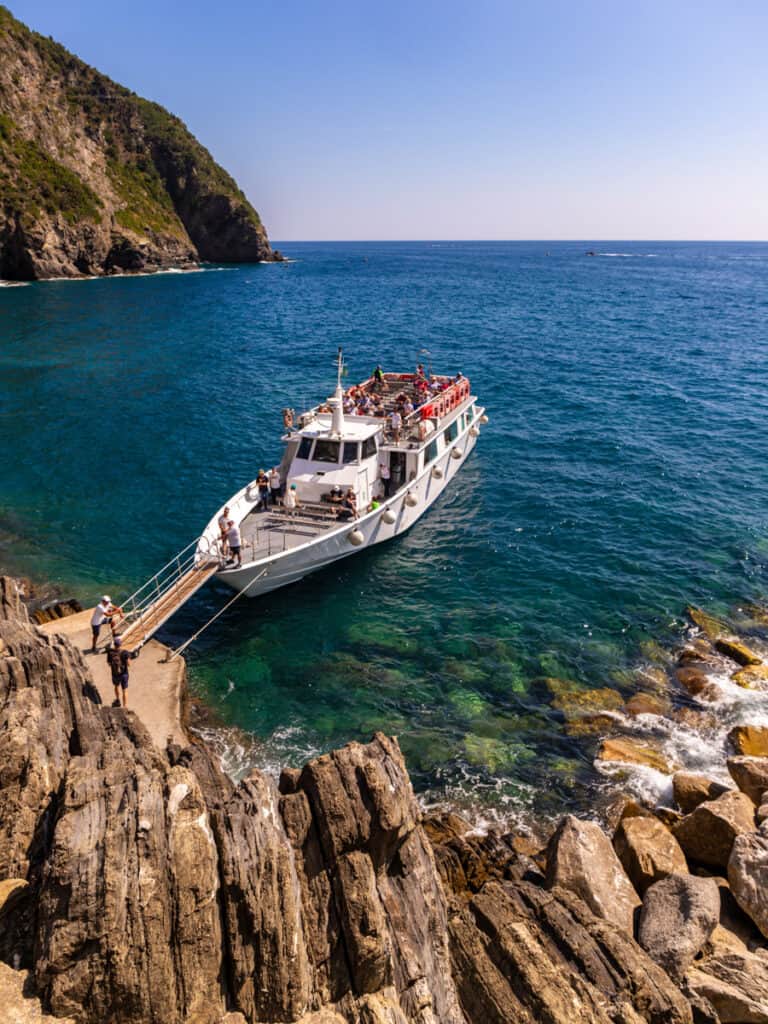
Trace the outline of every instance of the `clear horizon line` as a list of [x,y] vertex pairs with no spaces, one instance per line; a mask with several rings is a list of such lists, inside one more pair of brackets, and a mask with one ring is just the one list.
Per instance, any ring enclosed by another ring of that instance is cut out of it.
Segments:
[[569,243],[590,244],[609,243],[711,244],[730,244],[755,245],[768,244],[768,239],[720,239],[692,238],[539,238],[506,238],[502,239],[484,238],[407,238],[389,239],[367,238],[312,238],[270,239],[270,245],[288,244],[327,243],[339,244],[360,243],[389,243],[393,244],[410,243],[475,243],[479,244],[498,243]]

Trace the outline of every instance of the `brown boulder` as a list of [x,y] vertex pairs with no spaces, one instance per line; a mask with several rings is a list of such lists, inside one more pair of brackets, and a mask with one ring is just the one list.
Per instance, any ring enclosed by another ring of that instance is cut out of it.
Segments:
[[731,891],[740,908],[749,916],[764,936],[768,937],[768,838],[758,833],[739,835],[734,842],[728,865],[728,879]]
[[638,942],[659,965],[675,980],[679,980],[704,946],[718,923],[720,908],[720,896],[716,882],[710,878],[701,878],[687,874],[673,874],[652,885],[645,894],[638,927]]
[[735,727],[728,733],[728,739],[739,754],[750,756],[763,757],[768,756],[768,727],[763,726],[740,725]]
[[640,901],[619,860],[607,836],[597,823],[579,820],[571,814],[562,819],[547,847],[547,861],[546,882],[548,888],[559,886],[578,895],[596,915],[612,922],[632,935],[634,923],[634,911],[640,905]]
[[728,771],[740,790],[750,797],[757,806],[761,803],[763,793],[768,790],[768,757],[735,756],[728,758],[727,763]]
[[672,830],[688,859],[710,866],[726,867],[736,836],[754,831],[754,803],[744,794],[734,789],[713,800],[702,803]]
[[722,637],[716,640],[715,645],[718,652],[729,658],[742,666],[747,666],[760,665],[762,660],[759,656],[748,647],[737,640]]
[[640,740],[629,737],[608,737],[602,741],[596,756],[597,760],[607,762],[616,762],[635,765],[647,766],[665,774],[669,774],[674,770],[674,766],[663,753],[658,745],[646,740]]
[[684,814],[690,813],[703,802],[713,800],[729,790],[728,786],[710,779],[703,775],[696,773],[681,771],[675,773],[673,777],[673,790],[675,802]]
[[622,820],[614,837],[614,848],[625,871],[638,893],[642,894],[654,883],[669,875],[687,872],[687,864],[683,852],[675,838],[663,824],[655,818],[643,817],[629,817]]

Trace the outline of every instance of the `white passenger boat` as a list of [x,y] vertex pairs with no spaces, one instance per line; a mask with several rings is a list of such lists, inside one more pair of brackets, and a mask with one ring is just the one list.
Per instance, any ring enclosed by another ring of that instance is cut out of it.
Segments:
[[[297,498],[297,508],[289,509],[281,501],[261,511],[257,482],[252,480],[215,513],[197,543],[198,563],[209,565],[213,557],[221,563],[216,577],[245,596],[255,597],[298,580],[338,560],[408,531],[452,481],[475,445],[482,424],[488,421],[465,377],[381,372],[345,392],[342,386],[342,357],[339,349],[337,386],[333,397],[297,418],[295,425],[287,412],[287,433],[281,438],[286,447],[279,467],[283,494],[290,489]],[[230,564],[222,550],[220,520],[226,507],[241,533],[241,565]],[[354,492],[356,512],[340,505],[339,496]],[[399,431],[391,413],[399,411],[402,422]]]

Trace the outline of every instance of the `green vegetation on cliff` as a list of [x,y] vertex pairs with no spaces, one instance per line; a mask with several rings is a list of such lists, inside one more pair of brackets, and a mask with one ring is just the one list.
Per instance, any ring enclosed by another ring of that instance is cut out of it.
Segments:
[[176,117],[157,104],[140,97],[84,63],[58,43],[27,28],[0,5],[0,276],[53,276],[133,270],[204,260],[250,262],[273,257],[260,217],[236,183]]
[[22,216],[35,217],[41,208],[49,214],[60,213],[67,221],[74,223],[80,220],[97,221],[100,217],[101,202],[94,192],[72,171],[51,157],[33,141],[22,138],[10,117],[0,114],[0,205],[16,207]]

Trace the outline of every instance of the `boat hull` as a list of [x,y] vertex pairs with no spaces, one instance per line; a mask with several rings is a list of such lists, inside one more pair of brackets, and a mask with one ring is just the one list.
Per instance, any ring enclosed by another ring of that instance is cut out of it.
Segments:
[[[234,569],[224,569],[217,574],[217,579],[248,597],[256,597],[295,582],[340,560],[400,535],[412,527],[452,482],[475,446],[479,426],[484,410],[478,407],[475,416],[451,447],[447,449],[413,481],[381,504],[379,508],[322,534],[305,544]],[[384,515],[389,510],[394,518],[392,523],[386,522]]]

